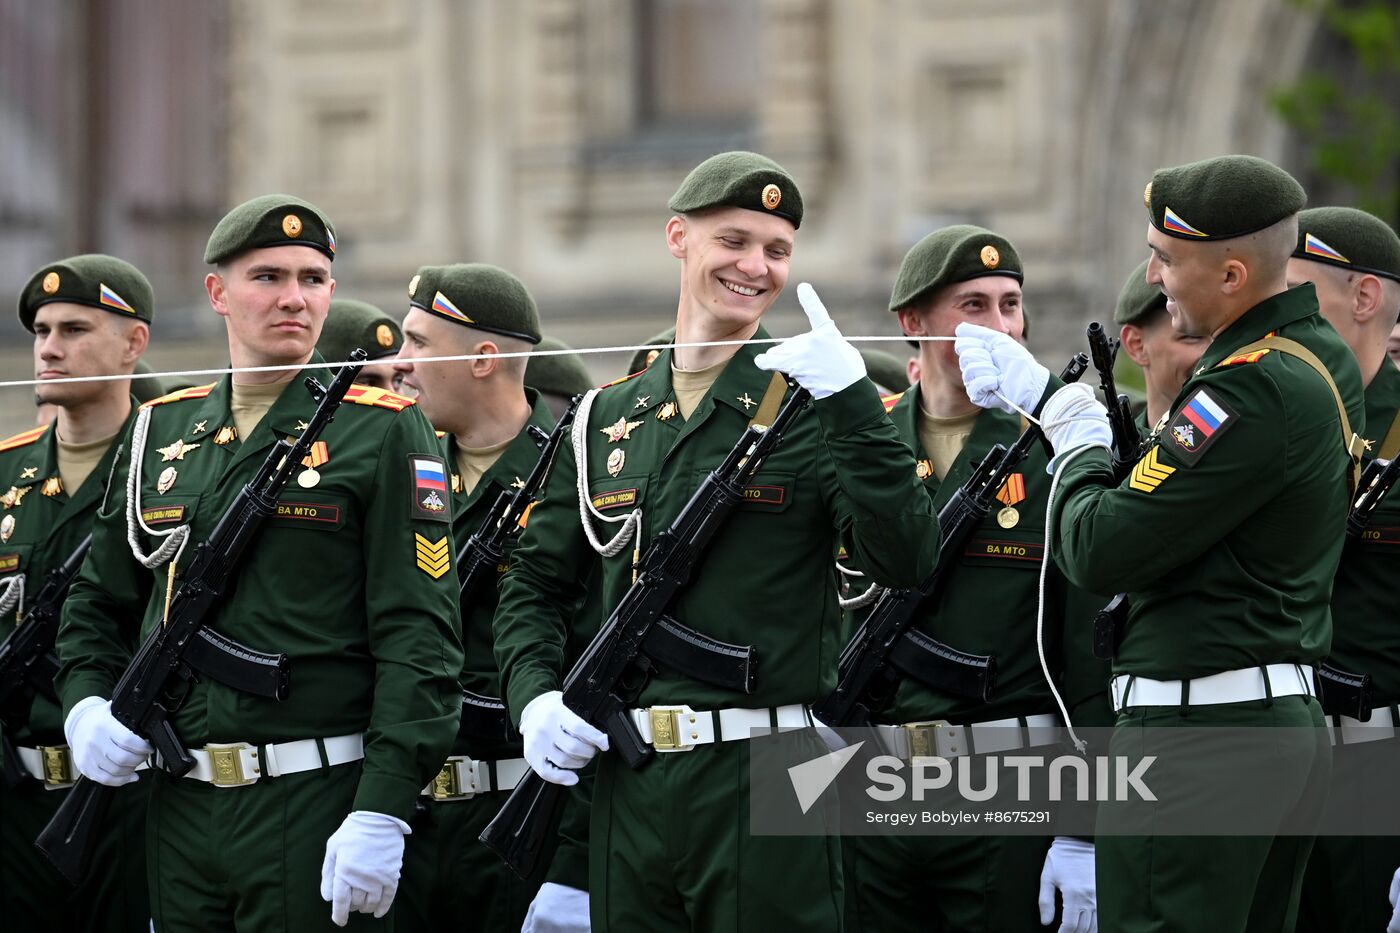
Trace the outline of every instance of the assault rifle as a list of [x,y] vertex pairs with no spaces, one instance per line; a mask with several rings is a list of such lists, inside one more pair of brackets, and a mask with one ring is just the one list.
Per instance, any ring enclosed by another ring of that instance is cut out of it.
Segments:
[[1099,321],[1088,324],[1087,335],[1091,357],[1099,376],[1113,439],[1112,461],[1115,480],[1120,482],[1129,474],[1139,458],[1141,440],[1130,410],[1128,397],[1118,393],[1113,371],[1119,342],[1110,339]]
[[[540,450],[540,455],[528,476],[518,488],[500,493],[478,529],[471,535],[463,549],[458,564],[460,591],[459,601],[464,619],[483,591],[494,586],[509,543],[520,535],[525,517],[538,498],[555,460],[560,446],[571,427],[581,396],[575,396],[550,433],[546,435],[538,426],[530,425],[526,429]],[[461,733],[477,737],[510,740],[517,737],[504,704],[500,699],[464,690],[461,723]]]
[[1400,476],[1400,455],[1388,460],[1372,459],[1362,473],[1359,483],[1359,492],[1347,518],[1346,535],[1348,540],[1359,538],[1369,523],[1373,512]]
[[[791,423],[812,398],[806,389],[795,388],[767,430],[750,425],[720,465],[705,478],[670,526],[651,541],[637,566],[632,585],[564,680],[564,705],[610,737],[610,745],[631,768],[641,768],[655,753],[628,716],[656,665],[673,668],[693,678],[733,690],[753,691],[756,661],[752,647],[726,644],[685,627],[668,615],[680,593],[693,578],[711,542],[745,496],[745,488],[767,457],[778,447]],[[530,877],[557,824],[567,789],[529,772],[479,838],[522,878]]]
[[60,566],[50,569],[32,603],[17,627],[0,644],[0,721],[14,728],[23,725],[27,718],[29,702],[37,691],[57,701],[53,683],[59,663],[53,653],[63,603],[93,539],[90,533]]
[[[942,539],[935,567],[916,588],[884,590],[869,615],[840,655],[836,689],[814,708],[814,716],[829,727],[866,726],[889,704],[905,675],[940,690],[985,700],[990,697],[995,675],[994,657],[971,655],[942,644],[916,628],[915,623],[946,584],[971,535],[988,514],[999,490],[1042,433],[1032,424],[1008,449],[996,444],[938,513]],[[1076,382],[1088,367],[1088,357],[1079,352],[1060,374],[1064,382]]]
[[[304,384],[319,405],[296,441],[279,439],[251,481],[243,487],[218,522],[208,539],[196,548],[181,586],[169,603],[165,620],[151,629],[114,689],[110,713],[127,728],[151,742],[157,752],[159,765],[176,778],[184,775],[196,765],[170,722],[201,675],[250,694],[282,700],[289,694],[287,655],[258,652],[210,629],[206,622],[238,567],[242,556],[266,519],[275,512],[280,494],[331,420],[367,356],[357,348],[327,389],[310,376]],[[35,843],[69,882],[77,883],[85,874],[115,789],[80,777]]]

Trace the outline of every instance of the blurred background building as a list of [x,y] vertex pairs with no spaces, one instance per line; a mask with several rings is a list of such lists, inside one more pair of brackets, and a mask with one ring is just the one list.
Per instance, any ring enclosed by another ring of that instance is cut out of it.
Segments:
[[[15,296],[30,271],[51,258],[83,251],[108,251],[136,263],[154,282],[159,310],[151,360],[158,369],[223,364],[222,330],[203,297],[201,253],[210,228],[230,205],[255,194],[285,190],[318,203],[336,223],[338,294],[405,309],[407,282],[418,264],[488,260],[519,273],[538,298],[547,330],[580,347],[642,341],[673,319],[678,271],[662,242],[666,200],[689,168],[717,150],[751,147],[775,158],[796,176],[808,207],[791,274],[814,283],[848,334],[895,332],[885,306],[899,258],[924,233],[953,222],[978,222],[1009,236],[1024,256],[1033,348],[1054,360],[1076,348],[1087,320],[1106,319],[1123,278],[1145,254],[1142,191],[1154,168],[1227,152],[1257,153],[1294,171],[1317,203],[1363,203],[1395,223],[1400,216],[1400,18],[1393,0],[988,0],[429,0],[0,0],[0,295]],[[0,379],[29,377],[28,337],[9,312],[0,315]],[[0,430],[24,428],[24,392],[0,393]],[[772,330],[781,335],[798,330],[796,298],[784,294]],[[625,356],[587,358],[600,379],[620,374]]]

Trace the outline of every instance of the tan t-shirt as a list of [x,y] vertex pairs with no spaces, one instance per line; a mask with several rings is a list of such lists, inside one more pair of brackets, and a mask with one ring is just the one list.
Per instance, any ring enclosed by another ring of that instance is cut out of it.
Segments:
[[511,438],[498,444],[482,448],[467,448],[459,444],[455,445],[455,463],[467,494],[473,493],[482,476],[492,467],[512,441]]
[[934,418],[921,408],[918,414],[918,432],[920,443],[932,463],[935,475],[941,480],[947,473],[965,445],[972,431],[979,412],[950,418]]
[[725,360],[706,369],[694,371],[677,370],[672,364],[672,384],[680,413],[683,419],[687,420],[714,383],[729,361]]
[[75,494],[100,461],[115,439],[115,435],[84,444],[71,444],[57,437],[57,462],[60,479],[64,490],[71,496]]
[[235,428],[240,439],[246,439],[286,388],[292,383],[288,381],[268,384],[241,384],[234,382],[231,388],[231,401],[230,406]]

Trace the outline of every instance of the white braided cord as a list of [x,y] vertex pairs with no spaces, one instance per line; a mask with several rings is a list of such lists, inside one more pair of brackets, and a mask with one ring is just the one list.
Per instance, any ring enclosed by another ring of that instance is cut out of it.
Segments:
[[[178,562],[188,540],[190,532],[189,524],[182,524],[167,531],[155,531],[145,522],[141,513],[140,488],[151,409],[142,408],[138,413],[134,427],[131,449],[131,463],[127,480],[127,537],[134,557],[149,569],[154,569],[168,562],[173,557]],[[140,530],[156,538],[166,539],[152,552],[148,555],[142,551],[139,539]]]
[[5,588],[0,596],[0,616],[4,616],[17,607],[22,613],[24,604],[25,576],[22,572],[5,578],[0,578],[0,587]]
[[[571,438],[576,464],[580,520],[590,545],[603,558],[611,558],[626,548],[641,526],[642,514],[639,507],[626,515],[609,517],[602,514],[593,506],[588,486],[587,433],[592,404],[599,390],[594,388],[585,394],[576,413],[571,430]],[[622,522],[622,527],[608,543],[603,543],[594,527],[592,519],[611,524]]]

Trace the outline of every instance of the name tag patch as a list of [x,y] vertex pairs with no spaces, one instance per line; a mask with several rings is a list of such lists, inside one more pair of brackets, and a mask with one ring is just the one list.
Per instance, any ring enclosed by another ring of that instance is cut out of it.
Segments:
[[163,506],[143,508],[142,513],[142,519],[148,525],[168,524],[181,522],[184,518],[186,510],[186,505],[176,505],[174,506]]
[[1368,526],[1360,533],[1360,539],[1364,544],[1381,545],[1400,545],[1400,526]]
[[639,490],[635,487],[592,495],[592,506],[600,511],[605,511],[634,505],[637,501]]
[[786,503],[786,487],[773,485],[749,485],[744,488],[744,505],[780,506]]
[[339,525],[341,520],[341,506],[322,503],[290,502],[278,502],[274,518],[278,521],[309,525],[325,528],[333,528]]
[[0,555],[0,573],[9,573],[17,571],[20,566],[20,555],[17,553]]
[[975,539],[969,543],[964,552],[964,556],[976,558],[994,558],[1039,564],[1042,559],[1044,547],[1043,543],[1023,542],[989,539]]

